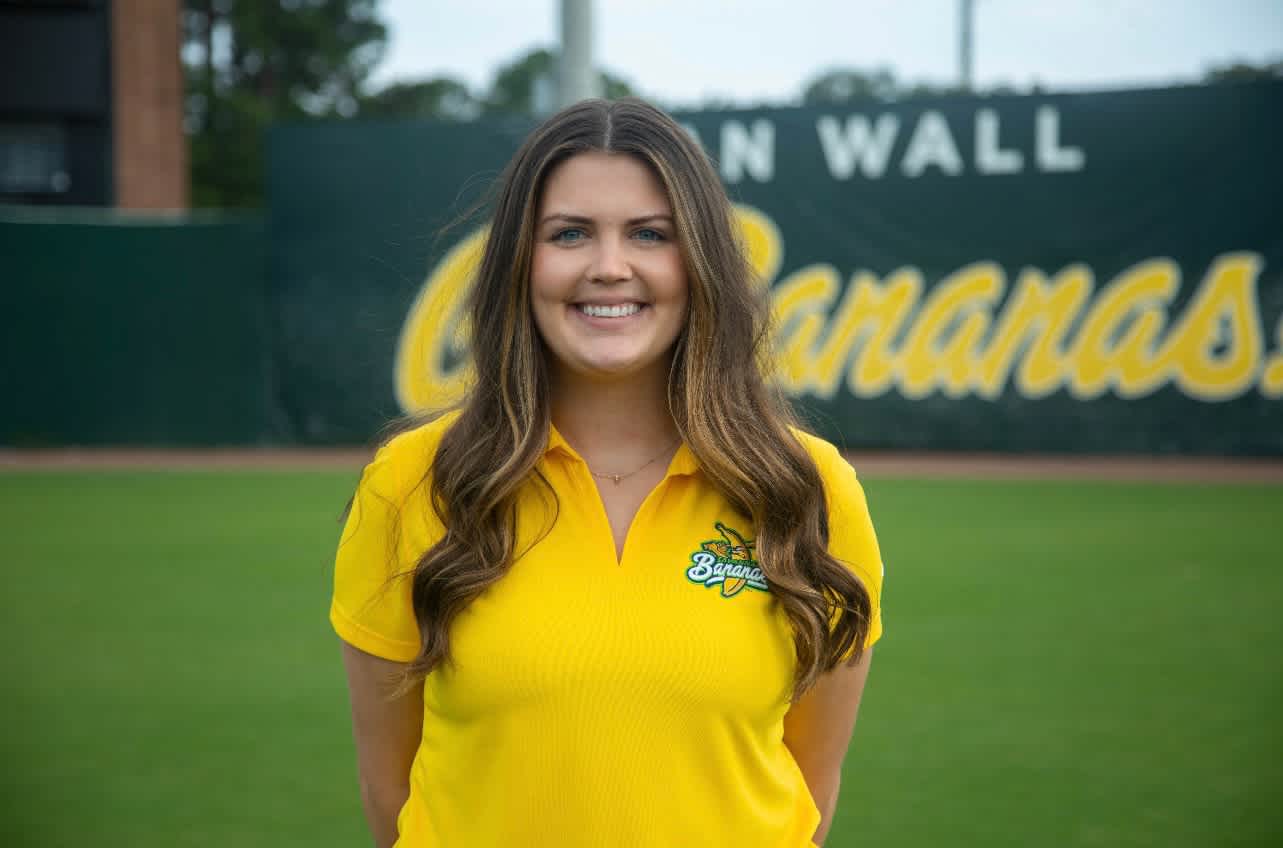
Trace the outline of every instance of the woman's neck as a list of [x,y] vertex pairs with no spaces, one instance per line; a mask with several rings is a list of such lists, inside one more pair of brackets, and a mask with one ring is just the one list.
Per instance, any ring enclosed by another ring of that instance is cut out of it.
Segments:
[[562,435],[590,466],[605,465],[624,467],[635,461],[645,461],[669,445],[676,446],[679,436],[668,407],[667,390],[667,369],[657,374],[641,375],[634,379],[615,381],[592,381],[569,375],[554,375],[551,385],[551,411],[553,423]]

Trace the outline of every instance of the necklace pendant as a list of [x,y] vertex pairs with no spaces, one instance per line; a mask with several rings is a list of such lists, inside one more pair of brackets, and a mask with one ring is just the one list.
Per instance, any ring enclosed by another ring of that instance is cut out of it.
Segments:
[[619,485],[621,479],[621,475],[612,475],[612,478],[615,485]]

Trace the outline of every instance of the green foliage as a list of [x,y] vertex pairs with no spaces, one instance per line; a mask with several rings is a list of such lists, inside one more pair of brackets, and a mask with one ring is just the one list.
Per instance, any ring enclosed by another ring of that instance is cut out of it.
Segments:
[[263,197],[263,131],[273,117],[270,106],[252,93],[233,91],[222,94],[213,99],[199,127],[189,135],[192,205],[198,208],[214,207],[225,208],[261,206]]
[[547,92],[546,99],[551,100],[556,85],[558,61],[557,55],[551,50],[538,47],[499,68],[483,101],[486,114],[535,115],[539,88],[543,87]]
[[[416,81],[395,82],[359,100],[359,117],[398,118],[429,118],[448,121],[467,121],[483,116],[539,117],[555,108],[559,61],[558,51],[536,47],[498,68],[490,85],[484,92],[474,92],[462,81],[445,76]],[[607,71],[600,74],[603,97],[617,99],[634,94],[631,84]]]
[[[377,16],[378,0],[184,0],[182,57],[186,79],[186,128],[189,136],[193,206],[200,207],[254,207],[263,205],[263,131],[274,121],[316,118],[429,118],[462,122],[484,115],[534,116],[551,110],[555,100],[558,53],[534,48],[498,69],[492,84],[484,93],[473,93],[465,83],[447,76],[393,83],[371,94],[364,91],[372,70],[381,59],[387,38],[387,27]],[[601,74],[604,96],[617,98],[633,94],[630,84],[609,73]]]
[[182,57],[186,76],[186,124],[191,146],[193,204],[197,206],[257,206],[262,204],[262,133],[269,122],[319,116],[350,116],[357,111],[361,87],[382,55],[387,36],[386,27],[376,16],[378,0],[184,0]]
[[362,117],[385,118],[410,117],[429,117],[449,121],[466,121],[474,119],[481,113],[482,105],[465,83],[449,77],[438,77],[422,81],[392,83],[374,94],[361,98],[358,114]]
[[899,90],[899,84],[889,68],[879,68],[869,72],[851,68],[824,71],[804,85],[802,100],[804,105],[834,105],[862,99],[889,100],[894,99]]
[[867,71],[855,68],[837,68],[820,73],[805,84],[802,93],[802,104],[808,106],[831,106],[863,101],[889,102],[911,98],[936,96],[961,92],[956,88],[921,82],[911,84],[900,81],[891,69],[882,67]]
[[610,101],[637,95],[629,82],[604,70],[601,74],[602,86],[602,96]]
[[[532,117],[549,112],[554,108],[559,62],[559,51],[537,48],[498,68],[488,92],[482,97],[483,113],[489,115],[518,115]],[[602,95],[608,99],[617,99],[633,95],[634,91],[628,82],[608,72],[599,72]]]
[[[986,95],[1040,94],[1046,90],[1038,82],[1025,89],[1007,83],[998,83],[970,93],[956,85],[922,82],[910,83],[899,79],[890,68],[880,67],[869,70],[850,67],[830,69],[816,75],[804,84],[801,95],[802,106],[830,106],[872,101],[886,103],[910,99],[972,93]],[[1211,68],[1203,75],[1203,84],[1213,84],[1283,79],[1283,60],[1256,65],[1238,62]],[[716,108],[733,108],[740,103],[720,102],[712,105]]]
[[1214,84],[1283,79],[1283,60],[1278,60],[1273,62],[1256,65],[1244,62],[1236,62],[1221,66],[1210,68],[1204,76],[1204,83]]

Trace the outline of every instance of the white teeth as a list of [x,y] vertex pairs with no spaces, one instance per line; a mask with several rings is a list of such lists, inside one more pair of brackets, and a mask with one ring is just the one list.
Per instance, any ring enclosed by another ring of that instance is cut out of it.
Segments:
[[587,315],[595,317],[607,317],[614,318],[630,316],[640,311],[641,305],[637,303],[629,303],[616,305],[602,305],[580,304],[579,309]]

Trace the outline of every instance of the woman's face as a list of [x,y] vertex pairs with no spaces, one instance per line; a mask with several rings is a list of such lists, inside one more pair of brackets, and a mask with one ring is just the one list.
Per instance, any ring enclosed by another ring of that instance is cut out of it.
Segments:
[[589,152],[576,155],[557,165],[546,178],[537,218],[531,275],[531,302],[535,323],[552,357],[551,368],[562,375],[611,380],[638,376],[659,368],[667,373],[669,354],[684,325],[688,302],[688,282],[667,193],[647,166],[631,156]]

